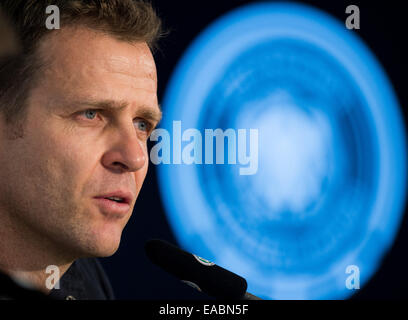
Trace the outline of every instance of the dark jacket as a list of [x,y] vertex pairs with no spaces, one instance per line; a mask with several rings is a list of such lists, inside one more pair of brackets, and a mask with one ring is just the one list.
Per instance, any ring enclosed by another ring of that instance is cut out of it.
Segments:
[[52,289],[48,296],[39,292],[22,287],[6,275],[0,273],[0,299],[7,300],[25,300],[40,299],[63,300],[113,300],[114,296],[112,288],[108,279],[99,261],[95,258],[77,259],[64,274],[61,278],[59,284],[59,289]]

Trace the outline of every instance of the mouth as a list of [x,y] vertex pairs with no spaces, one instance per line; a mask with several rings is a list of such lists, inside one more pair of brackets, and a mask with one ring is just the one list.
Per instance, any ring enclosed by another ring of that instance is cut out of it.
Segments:
[[130,209],[130,205],[132,201],[133,197],[131,193],[127,192],[117,191],[119,192],[115,192],[99,196],[94,197],[98,206],[103,213],[107,215],[117,215],[122,216],[128,213]]
[[102,199],[105,199],[117,202],[118,203],[127,203],[125,199],[120,197],[105,197]]
[[132,202],[133,196],[131,192],[125,191],[114,191],[116,192],[112,192],[102,195],[97,196],[94,198],[99,199],[104,199],[118,203],[130,204]]

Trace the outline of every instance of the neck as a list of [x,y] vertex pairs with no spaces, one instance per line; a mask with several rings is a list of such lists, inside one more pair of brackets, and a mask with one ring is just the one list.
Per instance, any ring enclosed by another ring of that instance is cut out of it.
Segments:
[[75,259],[74,255],[70,255],[59,247],[56,243],[44,235],[37,232],[17,219],[13,219],[8,215],[0,211],[0,270],[24,285],[48,294],[60,278],[68,269]]

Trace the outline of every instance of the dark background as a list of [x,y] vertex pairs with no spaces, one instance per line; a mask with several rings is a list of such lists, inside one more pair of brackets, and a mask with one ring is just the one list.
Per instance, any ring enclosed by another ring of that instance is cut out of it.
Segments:
[[[124,231],[120,248],[114,256],[101,260],[109,276],[118,299],[208,299],[208,297],[188,287],[149,262],[144,253],[144,242],[151,238],[159,238],[178,244],[168,223],[160,197],[155,165],[150,163],[150,168],[132,216]],[[408,52],[404,45],[407,41],[404,34],[408,24],[408,12],[399,1],[383,1],[375,3],[374,1],[297,1],[297,2],[311,5],[321,9],[342,21],[348,16],[345,12],[346,7],[351,4],[358,5],[360,9],[360,30],[349,31],[358,34],[378,58],[393,84],[401,106],[406,106],[408,101],[405,77],[406,77]],[[246,4],[260,1],[229,0],[209,1],[153,0],[153,4],[163,21],[165,28],[171,32],[160,42],[160,49],[155,55],[159,78],[158,96],[161,102],[167,84],[176,65],[186,49],[202,30],[219,17],[233,9]],[[391,299],[408,298],[408,261],[407,257],[408,241],[408,222],[406,211],[395,244],[385,257],[379,270],[367,284],[353,295],[351,299]],[[403,110],[405,122],[407,124],[407,109]]]

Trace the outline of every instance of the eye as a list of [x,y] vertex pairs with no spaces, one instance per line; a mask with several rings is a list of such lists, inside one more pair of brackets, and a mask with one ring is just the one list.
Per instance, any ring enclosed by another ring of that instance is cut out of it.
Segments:
[[89,109],[87,111],[86,109],[83,113],[87,119],[92,120],[96,117],[97,113],[97,110]]
[[149,132],[151,127],[151,124],[147,121],[143,119],[135,119],[134,122],[137,129],[142,131],[145,132]]

